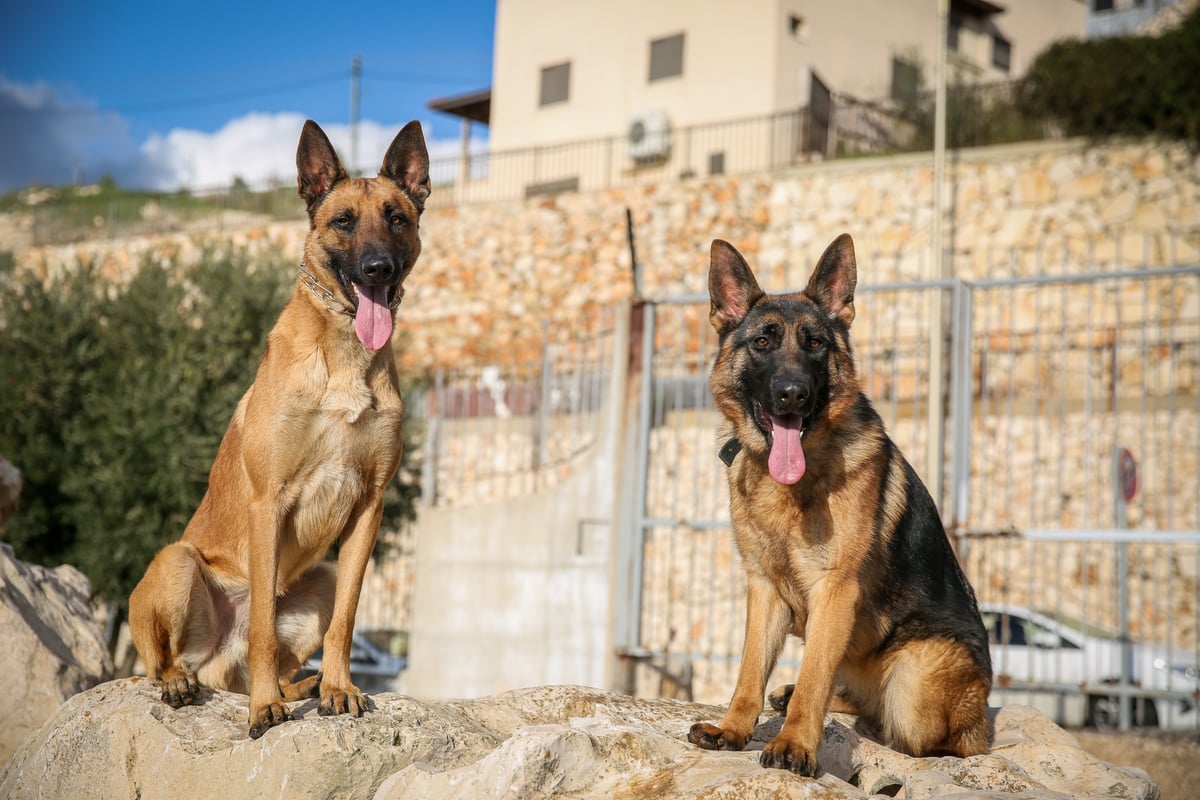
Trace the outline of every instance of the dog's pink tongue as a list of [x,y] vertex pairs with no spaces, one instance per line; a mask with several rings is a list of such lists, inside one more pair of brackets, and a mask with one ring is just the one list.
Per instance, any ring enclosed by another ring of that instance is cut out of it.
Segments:
[[387,303],[387,286],[358,286],[359,302],[355,319],[355,332],[366,349],[374,351],[383,347],[388,341],[392,333],[393,323],[390,309]]
[[768,460],[769,472],[777,482],[788,485],[796,484],[803,476],[806,468],[806,462],[801,441],[801,418],[797,416],[782,418],[771,416],[770,420],[772,427],[772,443]]

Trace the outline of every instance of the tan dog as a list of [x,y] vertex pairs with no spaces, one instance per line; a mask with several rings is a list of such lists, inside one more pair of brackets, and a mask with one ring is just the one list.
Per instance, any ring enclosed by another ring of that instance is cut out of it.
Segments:
[[[306,203],[311,226],[296,288],[271,333],[254,381],[236,408],[210,473],[208,490],[180,540],[158,552],[130,598],[131,635],[151,678],[161,681],[163,700],[174,708],[197,701],[200,686],[249,693],[249,734],[253,739],[289,718],[283,702],[320,695],[320,714],[364,713],[366,698],[350,681],[349,653],[363,574],[379,530],[384,488],[396,472],[401,454],[402,402],[390,339],[404,281],[420,254],[418,221],[429,193],[428,154],[418,122],[408,123],[389,146],[378,178],[349,178],[323,131],[311,120],[304,125],[297,153],[299,193]],[[303,662],[323,643],[323,673],[295,684],[290,681]],[[324,560],[329,546],[341,539],[338,565]]]

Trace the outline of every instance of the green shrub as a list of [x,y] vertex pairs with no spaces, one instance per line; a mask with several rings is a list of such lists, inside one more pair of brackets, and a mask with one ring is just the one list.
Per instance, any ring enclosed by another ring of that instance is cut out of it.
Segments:
[[1057,42],[1039,55],[1018,87],[1018,106],[1025,114],[1058,123],[1066,134],[1092,137],[1154,134],[1200,144],[1200,24],[1200,8],[1189,15],[1179,27],[1157,37],[1119,37],[1082,41],[1074,40]]
[[[23,471],[24,484],[19,512],[6,524],[5,537],[23,560],[50,565],[69,562],[88,574],[98,595],[122,606],[158,547],[178,539],[206,489],[209,470],[236,403],[252,381],[269,331],[285,301],[295,270],[281,262],[250,267],[240,258],[203,259],[202,266],[185,268],[143,267],[125,288],[108,285],[83,266],[50,285],[0,274],[0,452]],[[394,525],[412,519],[419,488],[413,475],[415,425],[406,426],[405,482],[389,488],[385,524]]]

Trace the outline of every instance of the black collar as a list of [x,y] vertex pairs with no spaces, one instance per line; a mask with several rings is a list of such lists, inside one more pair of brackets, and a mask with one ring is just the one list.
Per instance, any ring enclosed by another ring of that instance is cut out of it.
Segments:
[[735,438],[730,438],[722,447],[719,452],[718,457],[727,467],[731,467],[734,459],[742,448],[741,442]]

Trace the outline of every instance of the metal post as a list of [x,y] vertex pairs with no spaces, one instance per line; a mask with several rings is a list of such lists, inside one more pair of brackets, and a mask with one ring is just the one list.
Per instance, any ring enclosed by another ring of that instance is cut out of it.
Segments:
[[470,144],[471,120],[463,116],[461,126],[461,137],[459,163],[455,191],[455,202],[461,204],[465,202],[467,185],[470,178]]
[[[1120,731],[1129,731],[1132,726],[1132,697],[1125,691],[1132,683],[1132,649],[1129,634],[1128,603],[1128,543],[1123,540],[1116,544],[1116,575],[1118,598],[1118,635],[1121,646],[1121,657],[1119,686],[1122,690],[1118,697],[1119,708],[1118,727]],[[1114,526],[1117,530],[1125,530],[1127,526],[1127,502],[1122,482],[1122,464],[1124,448],[1115,446],[1113,452]]]
[[967,523],[969,515],[970,454],[972,406],[971,334],[972,328],[972,290],[961,281],[956,281],[954,291],[954,320],[952,334],[954,345],[954,360],[952,370],[952,411],[953,415],[951,503],[951,526],[957,530]]
[[542,350],[542,365],[540,394],[535,425],[532,459],[535,489],[540,486],[543,468],[548,460],[546,446],[548,434],[548,408],[550,404],[553,373],[551,361],[549,334],[549,322],[543,319],[542,330],[543,345]]
[[[929,396],[927,423],[926,481],[936,505],[942,510],[944,477],[942,466],[944,459],[944,425],[945,413],[943,349],[945,334],[944,293],[939,289],[933,299],[931,314],[934,329],[930,332],[929,347]],[[938,0],[938,25],[935,68],[935,115],[933,171],[932,268],[931,279],[937,281],[947,277],[942,229],[945,156],[945,102],[947,25],[949,0]]]

